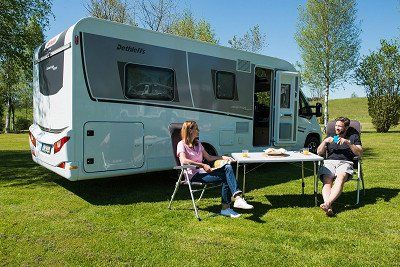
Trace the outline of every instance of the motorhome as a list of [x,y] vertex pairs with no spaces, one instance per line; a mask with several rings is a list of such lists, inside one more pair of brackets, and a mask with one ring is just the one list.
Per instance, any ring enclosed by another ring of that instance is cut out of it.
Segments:
[[70,180],[79,180],[127,175],[171,169],[175,163],[172,150],[169,126],[189,120],[196,120],[200,128],[200,139],[210,154],[228,154],[243,150],[260,151],[270,146],[297,149],[307,146],[314,150],[321,140],[321,130],[316,118],[321,112],[320,106],[312,109],[299,87],[299,75],[293,65],[284,60],[148,30],[128,25],[92,18],[84,18],[36,49],[34,56],[34,79],[33,84],[34,122],[29,129],[31,154],[34,161],[52,171]]

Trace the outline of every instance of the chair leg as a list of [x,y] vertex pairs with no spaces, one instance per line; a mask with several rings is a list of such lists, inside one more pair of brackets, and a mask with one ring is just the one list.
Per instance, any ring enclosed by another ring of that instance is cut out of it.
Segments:
[[357,198],[356,205],[360,204],[359,203],[360,195],[360,178],[358,173],[357,184]]
[[198,210],[195,202],[193,193],[190,182],[188,184],[191,197],[193,206],[194,208],[195,217],[200,221],[201,221],[201,219],[198,213]]
[[176,194],[179,188],[181,181],[182,176],[183,174],[183,170],[182,170],[176,183],[176,184],[173,194],[172,193],[171,199],[169,203],[168,208],[171,209],[172,204],[172,200],[173,201]]
[[202,198],[205,191],[207,187],[207,185],[204,185],[204,186],[200,195],[196,202],[199,202]]

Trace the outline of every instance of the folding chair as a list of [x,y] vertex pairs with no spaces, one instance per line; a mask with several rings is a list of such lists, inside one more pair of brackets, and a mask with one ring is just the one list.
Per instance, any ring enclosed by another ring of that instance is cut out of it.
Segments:
[[[194,165],[181,165],[180,161],[176,154],[177,149],[177,145],[181,139],[181,134],[182,123],[172,123],[169,127],[169,129],[171,136],[172,149],[174,154],[174,156],[176,163],[175,169],[180,171],[175,187],[174,191],[171,197],[168,208],[171,209],[172,203],[179,188],[181,184],[182,185],[188,186],[194,210],[195,216],[200,222],[201,220],[196,203],[200,201],[204,194],[205,190],[221,186],[221,182],[218,185],[214,184],[206,184],[198,182],[191,182],[188,177],[187,172],[188,168],[199,168]],[[195,202],[194,195],[195,192],[201,192],[199,198]],[[199,189],[194,189],[195,186]]]
[[[365,190],[363,174],[362,167],[362,158],[361,156],[357,156],[353,158],[353,167],[355,172],[350,180],[357,181],[356,190],[357,188],[357,195],[356,202],[355,206],[359,204],[360,196],[360,183],[362,186],[363,194],[365,197]],[[359,121],[351,120],[350,125],[348,130],[353,131],[357,131],[361,139],[361,125]],[[336,121],[330,121],[327,126],[327,131],[326,129],[327,136],[330,136],[335,134],[335,125]]]

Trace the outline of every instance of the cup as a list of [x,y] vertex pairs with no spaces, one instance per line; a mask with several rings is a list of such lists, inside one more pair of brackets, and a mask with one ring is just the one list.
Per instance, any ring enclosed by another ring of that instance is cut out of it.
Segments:
[[247,157],[245,158],[249,157],[248,153],[250,152],[247,150],[242,150],[242,157]]
[[335,135],[333,138],[334,143],[338,144],[340,139],[339,135]]
[[310,148],[306,147],[302,149],[302,153],[305,155],[309,155],[310,153],[309,149]]

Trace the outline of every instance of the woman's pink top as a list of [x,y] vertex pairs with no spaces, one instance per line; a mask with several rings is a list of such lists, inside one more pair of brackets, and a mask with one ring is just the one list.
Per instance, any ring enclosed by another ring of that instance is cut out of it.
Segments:
[[[200,163],[203,161],[203,152],[204,148],[201,144],[200,142],[195,146],[192,148],[185,144],[183,140],[181,140],[177,145],[177,156],[178,158],[181,152],[185,153],[185,157],[190,160]],[[187,170],[188,178],[191,179],[195,174],[200,173],[205,173],[204,169],[200,168],[199,169],[195,168],[190,168],[188,169]]]

